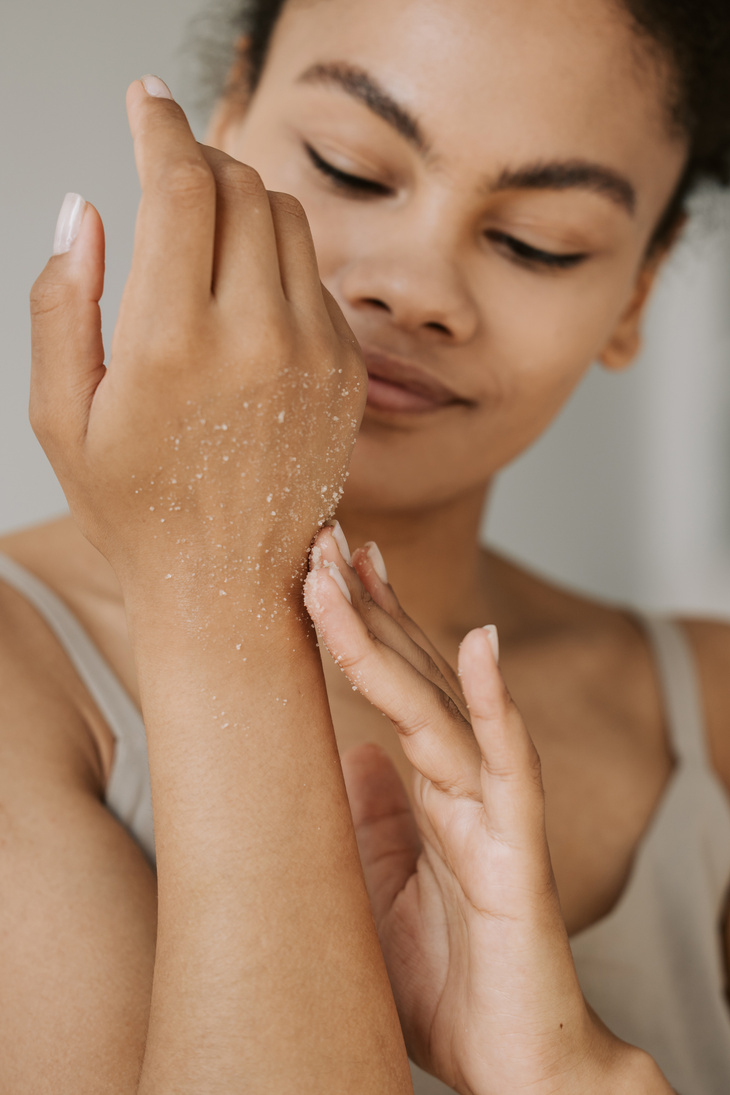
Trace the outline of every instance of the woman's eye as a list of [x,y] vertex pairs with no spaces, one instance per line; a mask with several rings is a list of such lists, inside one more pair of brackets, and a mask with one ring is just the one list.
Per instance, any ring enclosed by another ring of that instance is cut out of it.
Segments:
[[550,252],[535,248],[514,237],[502,232],[493,231],[486,233],[489,239],[507,248],[516,259],[524,264],[540,266],[555,269],[569,269],[578,265],[588,257],[585,253],[564,254]]
[[304,147],[312,163],[318,171],[329,179],[338,188],[363,195],[386,195],[390,193],[389,188],[375,181],[353,175],[340,170],[325,160],[309,145],[305,143]]

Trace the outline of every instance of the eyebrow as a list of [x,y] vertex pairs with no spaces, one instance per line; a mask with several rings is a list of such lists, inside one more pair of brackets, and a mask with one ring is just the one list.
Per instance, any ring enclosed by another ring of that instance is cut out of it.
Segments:
[[[484,188],[489,194],[514,189],[547,190],[552,191],[587,190],[605,197],[633,215],[636,209],[637,199],[635,188],[627,178],[609,167],[580,159],[571,159],[563,161],[540,162],[513,169],[505,168],[498,177],[485,181]],[[394,129],[425,158],[430,153],[430,145],[419,122],[407,108],[397,102],[372,75],[360,67],[344,62],[321,62],[308,67],[298,78],[297,83],[329,85],[337,87],[360,102]]]
[[411,113],[401,105],[369,74],[363,69],[343,62],[316,63],[304,71],[297,81],[299,83],[335,85],[362,103],[393,128],[424,156],[430,150],[420,125]]
[[572,189],[588,190],[606,197],[633,215],[636,209],[637,199],[635,188],[625,177],[612,169],[587,161],[575,159],[566,161],[538,163],[512,170],[504,169],[495,182],[488,185],[489,192],[497,192],[509,189],[526,189],[562,191]]

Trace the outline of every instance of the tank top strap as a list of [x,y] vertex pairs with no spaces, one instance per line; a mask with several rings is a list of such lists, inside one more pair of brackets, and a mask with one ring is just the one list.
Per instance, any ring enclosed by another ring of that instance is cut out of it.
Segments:
[[156,868],[153,809],[145,727],[141,712],[89,635],[64,602],[47,586],[13,559],[0,553],[0,578],[28,600],[43,618],[62,646],[115,738],[114,758],[105,794],[105,802],[109,810],[123,825],[142,848],[151,866]]
[[709,770],[713,770],[707,740],[703,702],[697,667],[688,637],[678,623],[666,618],[642,615],[637,618],[649,637],[661,686],[668,731],[675,755],[682,763]]
[[28,600],[40,614],[57,637],[115,737],[119,739],[122,735],[121,727],[146,745],[143,720],[138,709],[116,675],[82,626],[65,604],[50,588],[10,557],[0,553],[0,578]]

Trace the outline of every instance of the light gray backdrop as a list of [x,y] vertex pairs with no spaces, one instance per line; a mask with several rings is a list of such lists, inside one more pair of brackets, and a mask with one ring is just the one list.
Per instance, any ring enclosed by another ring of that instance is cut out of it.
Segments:
[[[725,198],[705,201],[698,220],[667,271],[651,312],[645,354],[629,375],[613,377],[596,368],[551,431],[499,480],[489,522],[488,539],[509,553],[575,587],[655,608],[730,614],[730,202]],[[0,531],[43,519],[64,509],[64,498],[26,421],[29,357],[28,289],[50,253],[56,215],[65,191],[77,190],[98,205],[106,224],[108,273],[103,309],[108,342],[128,267],[138,191],[124,109],[124,91],[129,81],[151,70],[166,78],[184,107],[193,110],[197,90],[183,46],[187,22],[206,5],[201,0],[0,0],[0,88],[2,111],[0,304],[4,345],[0,362]],[[202,138],[204,117],[193,111],[197,135]]]

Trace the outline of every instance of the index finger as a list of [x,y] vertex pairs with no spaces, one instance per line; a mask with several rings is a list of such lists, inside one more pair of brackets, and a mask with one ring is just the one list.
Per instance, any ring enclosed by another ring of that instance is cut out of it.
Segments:
[[145,295],[150,292],[163,308],[166,302],[186,306],[200,305],[210,298],[212,284],[216,206],[216,188],[213,174],[181,108],[173,99],[165,83],[155,76],[146,76],[130,85],[127,92],[127,109],[142,193],[137,222],[131,277],[133,285]]

